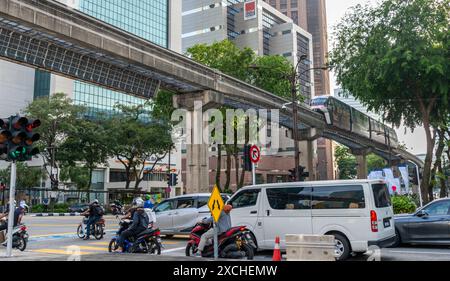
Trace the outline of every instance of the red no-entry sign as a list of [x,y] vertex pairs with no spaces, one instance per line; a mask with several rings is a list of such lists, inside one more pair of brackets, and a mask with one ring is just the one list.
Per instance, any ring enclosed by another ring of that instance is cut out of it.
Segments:
[[250,160],[255,164],[259,162],[260,158],[260,149],[255,145],[253,145],[250,149]]

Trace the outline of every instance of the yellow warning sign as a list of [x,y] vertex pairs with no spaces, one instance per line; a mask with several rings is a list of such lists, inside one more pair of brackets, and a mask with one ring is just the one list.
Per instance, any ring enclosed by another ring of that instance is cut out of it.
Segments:
[[216,223],[219,219],[224,206],[224,203],[222,198],[220,194],[219,188],[215,185],[214,188],[208,202],[208,206],[210,210],[212,217]]

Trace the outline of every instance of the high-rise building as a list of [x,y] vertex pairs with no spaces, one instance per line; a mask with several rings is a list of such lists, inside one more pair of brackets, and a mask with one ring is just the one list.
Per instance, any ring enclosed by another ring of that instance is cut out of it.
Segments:
[[[291,18],[300,26],[312,34],[313,41],[314,67],[320,67],[327,64],[328,44],[326,5],[326,0],[264,0],[272,6]],[[318,139],[317,143],[318,163],[317,170],[320,179],[334,179],[333,164],[333,146],[331,140],[323,139]],[[326,95],[330,95],[330,82],[329,71],[314,71],[314,82],[315,96]]]
[[[0,60],[0,96],[2,103],[0,107],[4,116],[17,113],[24,109],[33,99],[49,95],[56,92],[64,92],[77,104],[87,105],[90,114],[94,115],[98,112],[111,112],[117,103],[133,105],[143,104],[146,100],[142,98],[113,91],[94,85],[80,81],[76,81],[44,71],[31,68]],[[177,52],[181,52],[181,7],[180,0],[56,0],[59,2],[154,43]],[[93,189],[123,188],[123,166],[117,161],[110,159],[108,167],[103,167],[94,171],[93,180]],[[165,186],[165,175],[168,159],[163,159],[161,165],[156,165],[156,170],[161,170],[160,174],[147,175],[143,183],[146,188],[157,192],[164,191]],[[177,168],[181,166],[180,158],[172,154],[171,164]],[[182,192],[178,187],[173,194],[179,194]]]
[[182,31],[182,48],[184,52],[193,45],[201,43],[209,44],[229,39],[241,48],[247,47],[253,49],[257,55],[280,55],[285,57],[295,65],[301,55],[307,55],[307,59],[300,64],[299,68],[302,73],[300,79],[302,95],[306,98],[306,102],[315,95],[312,80],[314,71],[306,71],[312,66],[313,56],[312,35],[294,23],[292,19],[288,17],[262,0],[246,1],[238,0],[215,1],[211,0],[206,1],[200,0],[183,0],[182,7],[183,24]]

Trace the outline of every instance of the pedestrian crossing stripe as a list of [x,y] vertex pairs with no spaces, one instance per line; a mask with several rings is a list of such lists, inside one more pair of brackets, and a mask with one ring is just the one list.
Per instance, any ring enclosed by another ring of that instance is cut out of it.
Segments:
[[[73,246],[72,247],[76,247],[82,250],[101,251],[108,251],[108,248],[107,247],[103,247],[87,246],[80,246],[76,245],[78,246]],[[60,247],[63,248],[68,248],[67,246],[65,247]],[[68,246],[70,247],[72,246],[70,246]]]
[[97,245],[108,246],[109,244],[109,242],[93,242],[88,244],[93,245]]
[[[47,254],[57,254],[62,255],[60,254],[67,255],[72,255],[74,254],[73,251],[69,251],[60,249],[39,249],[35,250],[32,250],[30,251],[35,252]],[[85,252],[79,251],[81,252],[77,252],[77,254],[82,255],[88,255],[93,253]]]

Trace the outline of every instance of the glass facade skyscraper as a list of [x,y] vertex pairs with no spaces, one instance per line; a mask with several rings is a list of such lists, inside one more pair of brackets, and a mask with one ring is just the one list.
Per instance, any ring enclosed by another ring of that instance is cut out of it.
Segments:
[[[74,8],[105,22],[166,48],[169,46],[169,0],[77,0]],[[118,103],[122,104],[137,105],[143,104],[147,99],[137,97],[110,90],[80,81],[74,81],[73,90],[73,100],[75,104],[84,105],[89,108],[89,115],[94,115],[98,112],[109,114],[114,110],[114,106]],[[35,93],[35,97],[43,96],[43,89],[48,89],[47,96],[49,93],[50,75],[46,76],[41,72],[36,71],[36,78]],[[48,80],[42,78],[48,78]]]
[[[85,13],[154,43],[167,48],[168,44],[168,0],[80,0],[78,9]],[[89,109],[89,115],[93,115],[97,112],[109,114],[114,110],[114,106],[118,103],[122,104],[139,105],[144,103],[145,99],[113,91],[80,81],[75,81],[73,99],[75,104],[86,105]]]

